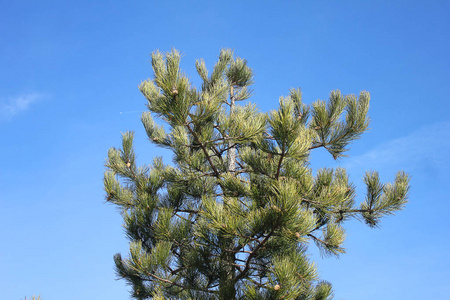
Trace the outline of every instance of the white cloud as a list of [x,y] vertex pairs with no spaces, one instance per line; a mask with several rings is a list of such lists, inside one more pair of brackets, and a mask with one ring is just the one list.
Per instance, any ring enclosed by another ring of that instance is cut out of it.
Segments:
[[367,152],[361,155],[348,159],[344,166],[355,171],[389,169],[402,169],[408,172],[420,170],[430,172],[442,171],[446,167],[450,166],[450,122],[441,122],[425,126],[403,137],[386,142]]
[[29,93],[31,94],[26,94],[8,98],[0,98],[0,120],[9,120],[21,112],[27,110],[31,105],[39,100],[43,97],[41,94],[35,93]]

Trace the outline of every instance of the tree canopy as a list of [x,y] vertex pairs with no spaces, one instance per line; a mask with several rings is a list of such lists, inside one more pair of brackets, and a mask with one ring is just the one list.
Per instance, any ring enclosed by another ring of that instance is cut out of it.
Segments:
[[[123,216],[126,233],[131,242],[129,257],[123,258],[120,253],[115,256],[116,273],[131,285],[132,296],[138,299],[331,299],[333,295],[331,284],[319,279],[315,265],[308,258],[307,248],[314,244],[325,254],[336,256],[344,252],[345,231],[343,225],[348,218],[358,218],[371,227],[376,227],[382,217],[402,209],[408,198],[409,176],[399,171],[392,183],[382,183],[377,172],[367,172],[364,178],[367,189],[366,197],[360,204],[356,203],[355,187],[344,168],[325,168],[315,171],[310,168],[310,152],[318,148],[325,148],[335,160],[344,157],[351,142],[359,138],[368,128],[369,92],[362,92],[358,95],[344,95],[338,90],[331,92],[328,101],[317,101],[309,105],[303,103],[301,89],[291,89],[289,95],[279,99],[279,109],[263,114],[248,100],[244,106],[238,103],[250,98],[253,73],[246,60],[236,57],[231,50],[222,50],[211,73],[202,59],[196,62],[197,71],[202,81],[201,87],[195,88],[180,68],[180,53],[176,50],[166,53],[154,52],[151,59],[154,77],[141,83],[140,90],[148,101],[148,112],[143,113],[142,121],[150,142],[173,151],[173,163],[167,164],[157,157],[151,165],[138,166],[133,148],[134,132],[125,132],[122,137],[122,147],[109,149],[104,183],[108,201],[118,206]],[[165,125],[158,124],[153,117],[159,118]]]

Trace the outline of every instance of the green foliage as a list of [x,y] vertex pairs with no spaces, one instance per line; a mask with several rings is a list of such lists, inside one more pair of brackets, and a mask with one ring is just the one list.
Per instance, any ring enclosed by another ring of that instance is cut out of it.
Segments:
[[[318,101],[310,105],[303,104],[301,89],[291,89],[289,95],[279,99],[279,109],[263,114],[251,103],[241,106],[236,103],[250,97],[253,74],[246,61],[237,57],[229,50],[222,50],[211,74],[202,59],[196,62],[197,71],[203,83],[197,91],[179,68],[180,54],[174,50],[166,54],[156,52],[151,55],[154,78],[141,83],[140,90],[147,99],[149,111],[142,115],[142,122],[150,141],[173,152],[173,165],[165,165],[160,157],[150,166],[137,167],[133,145],[134,134],[128,131],[122,135],[122,147],[109,149],[104,180],[107,200],[121,208],[126,233],[131,242],[129,257],[115,256],[117,274],[131,285],[133,298],[140,299],[330,299],[334,296],[330,284],[319,280],[315,265],[308,259],[307,250],[314,243],[324,254],[337,256],[345,252],[343,245],[345,238],[344,222],[350,218],[360,218],[371,227],[379,226],[380,218],[402,209],[408,198],[409,176],[399,171],[394,183],[382,184],[376,172],[367,173],[364,179],[367,189],[367,198],[358,207],[355,203],[355,188],[344,169],[321,169],[314,173],[309,166],[310,152],[323,146],[335,159],[342,158],[353,140],[358,139],[368,127],[369,94],[363,91],[358,97],[333,90],[328,101]],[[156,116],[167,123],[167,131],[152,117]]]

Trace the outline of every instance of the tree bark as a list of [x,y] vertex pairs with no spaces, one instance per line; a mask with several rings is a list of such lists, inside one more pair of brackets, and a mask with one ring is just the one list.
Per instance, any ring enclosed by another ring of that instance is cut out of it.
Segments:
[[[233,249],[233,240],[229,238],[222,237],[220,238],[221,254],[221,272],[219,282],[219,300],[232,300],[236,299],[235,277],[236,277],[234,264],[235,262],[235,253],[226,250]],[[229,148],[227,154],[228,172],[234,172],[236,165],[236,150],[233,145],[234,143],[231,139],[228,144]],[[233,88],[231,85],[230,94],[230,116],[233,114],[235,105],[235,100]]]
[[[234,146],[233,147],[234,142],[231,140],[229,140],[228,145],[229,148],[227,153],[228,169],[229,172],[233,172],[235,171],[236,161],[236,150]],[[230,116],[234,113],[235,105],[235,99],[233,87],[231,85],[230,94]]]

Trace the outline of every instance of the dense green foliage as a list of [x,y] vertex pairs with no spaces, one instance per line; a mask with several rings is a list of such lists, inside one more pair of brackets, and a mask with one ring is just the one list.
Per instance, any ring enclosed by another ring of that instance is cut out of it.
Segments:
[[[104,183],[108,201],[117,205],[122,211],[127,235],[131,241],[129,258],[124,259],[119,253],[114,257],[118,275],[131,283],[133,298],[141,299],[332,299],[331,284],[319,280],[314,264],[308,260],[306,249],[312,242],[326,254],[338,255],[344,252],[342,245],[345,237],[343,222],[350,218],[359,218],[372,227],[377,226],[380,218],[401,209],[408,199],[409,177],[400,171],[392,184],[382,184],[376,172],[366,173],[367,196],[361,205],[355,205],[355,187],[349,180],[345,169],[320,169],[314,175],[309,165],[310,151],[323,146],[335,159],[343,157],[350,142],[359,138],[368,126],[369,93],[363,91],[359,96],[343,95],[338,91],[331,92],[329,101],[317,101],[309,105],[303,104],[300,89],[292,89],[289,96],[280,98],[278,109],[266,114],[261,112],[251,103],[241,106],[236,103],[250,98],[253,75],[245,60],[234,57],[230,50],[223,50],[210,75],[202,59],[195,64],[203,83],[200,89],[195,89],[179,68],[180,54],[174,50],[166,54],[156,52],[152,54],[153,79],[144,81],[139,88],[147,99],[149,112],[143,113],[142,120],[151,143],[174,151],[173,165],[164,164],[161,158],[156,158],[151,166],[136,166],[132,132],[123,133],[122,149],[109,149]],[[166,123],[166,129],[154,121],[152,114]]]

